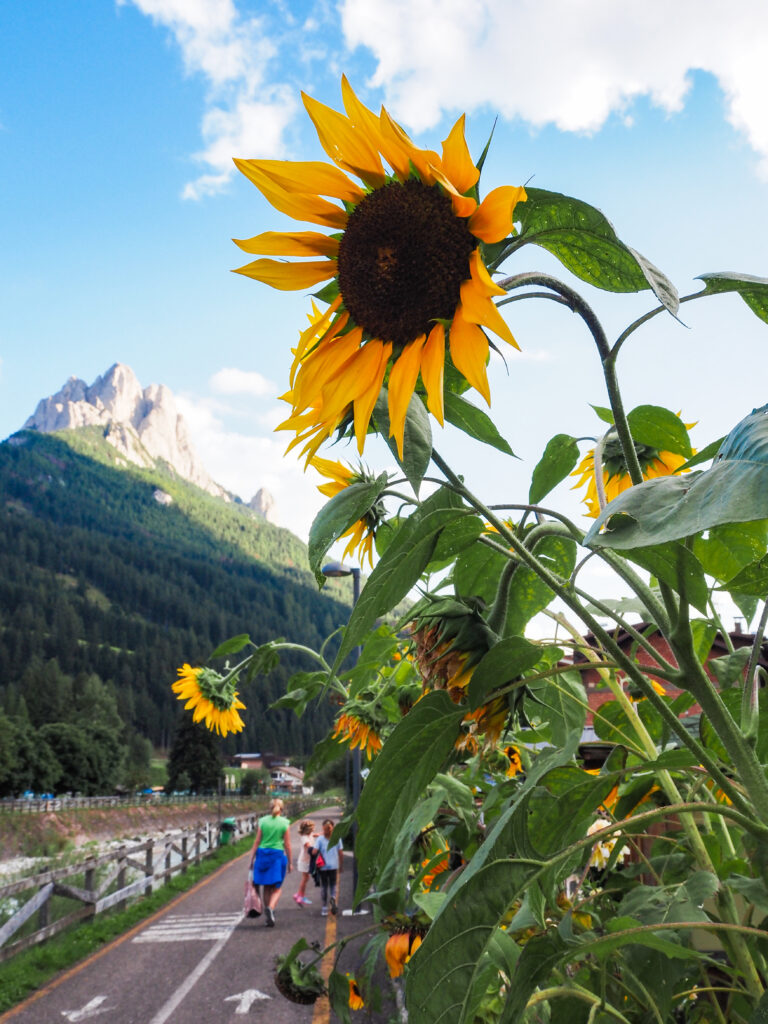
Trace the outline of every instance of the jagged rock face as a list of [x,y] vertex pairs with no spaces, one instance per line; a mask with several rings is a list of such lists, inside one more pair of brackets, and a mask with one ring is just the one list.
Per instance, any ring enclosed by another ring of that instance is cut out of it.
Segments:
[[275,509],[275,499],[267,489],[262,487],[253,497],[247,505],[257,514],[269,522],[277,525],[277,521]]
[[230,494],[213,481],[200,461],[190,442],[185,422],[177,410],[172,392],[163,385],[152,385],[143,389],[130,367],[117,363],[91,385],[73,376],[58,393],[40,401],[35,412],[24,424],[24,428],[47,433],[87,426],[103,426],[105,439],[127,460],[143,467],[152,466],[156,460],[163,460],[180,476],[212,494],[231,500]]

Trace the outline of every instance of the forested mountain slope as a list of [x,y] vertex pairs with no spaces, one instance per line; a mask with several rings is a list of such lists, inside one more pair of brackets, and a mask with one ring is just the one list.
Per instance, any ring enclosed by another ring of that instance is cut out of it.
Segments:
[[[161,747],[169,744],[180,706],[169,689],[177,667],[185,661],[199,665],[224,638],[247,631],[258,643],[281,635],[314,646],[348,617],[348,581],[330,581],[322,595],[306,567],[306,547],[293,535],[260,519],[244,505],[215,498],[162,469],[119,468],[117,452],[104,442],[100,428],[90,427],[51,435],[22,430],[0,446],[0,708],[17,715],[22,695],[33,728],[65,717],[83,686],[83,675],[97,675],[113,694],[124,725]],[[303,666],[286,658],[277,672],[250,685],[243,695],[248,706],[246,732],[224,744],[225,749],[307,752],[328,726],[330,710],[298,719],[285,711],[265,713],[269,703],[282,693],[288,674]]]

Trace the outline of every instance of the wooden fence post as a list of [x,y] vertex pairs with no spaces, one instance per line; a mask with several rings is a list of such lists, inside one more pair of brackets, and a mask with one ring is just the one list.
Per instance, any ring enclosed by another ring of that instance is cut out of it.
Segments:
[[[145,853],[145,877],[150,878],[152,877],[154,868],[153,860],[154,846],[154,841],[149,841],[149,844]],[[153,887],[150,882],[145,889],[145,895],[151,895],[153,891]]]

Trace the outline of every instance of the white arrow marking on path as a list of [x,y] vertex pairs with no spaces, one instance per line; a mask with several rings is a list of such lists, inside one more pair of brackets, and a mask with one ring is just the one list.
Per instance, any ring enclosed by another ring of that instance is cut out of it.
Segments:
[[268,1000],[272,997],[258,990],[249,989],[239,994],[226,997],[224,1001],[232,1001],[239,1000],[239,1004],[234,1012],[237,1014],[247,1014],[253,1002],[263,1000]]
[[62,1015],[67,1018],[70,1022],[79,1022],[96,1016],[115,1008],[113,1007],[102,1007],[101,1004],[106,1001],[107,996],[97,996],[88,1002],[84,1007],[79,1010],[61,1011]]

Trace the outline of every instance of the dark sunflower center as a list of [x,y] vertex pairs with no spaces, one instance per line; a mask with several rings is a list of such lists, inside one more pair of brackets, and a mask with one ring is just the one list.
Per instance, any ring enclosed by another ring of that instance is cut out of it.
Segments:
[[404,183],[392,182],[370,193],[359,203],[350,217],[340,245],[338,260],[339,286],[345,306],[355,323],[372,336],[400,348],[431,329],[436,319],[452,319],[458,302],[461,282],[469,277],[469,257],[477,241],[467,228],[467,219],[457,217],[453,212],[451,200],[437,188],[412,179]]

